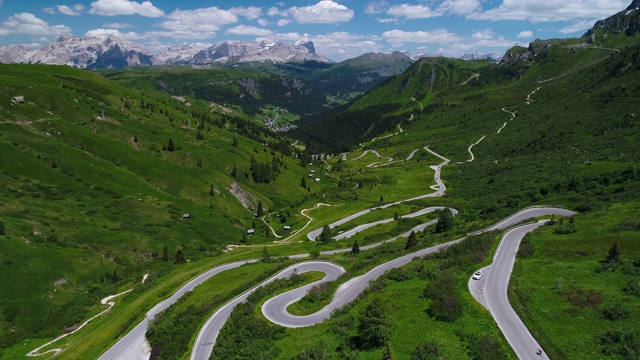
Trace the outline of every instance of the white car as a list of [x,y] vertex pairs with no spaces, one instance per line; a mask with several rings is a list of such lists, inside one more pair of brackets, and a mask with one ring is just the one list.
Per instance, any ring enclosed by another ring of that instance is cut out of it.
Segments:
[[477,280],[479,280],[482,276],[483,275],[482,271],[478,270],[479,271],[476,271],[472,277],[472,279]]

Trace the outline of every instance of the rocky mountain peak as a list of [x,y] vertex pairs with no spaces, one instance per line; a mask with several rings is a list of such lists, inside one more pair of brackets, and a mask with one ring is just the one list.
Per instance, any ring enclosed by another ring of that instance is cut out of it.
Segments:
[[640,0],[633,0],[631,4],[627,7],[626,11],[628,11],[636,9],[640,9]]
[[629,36],[634,36],[640,33],[640,0],[633,0],[631,4],[624,10],[603,20],[597,21],[592,29],[588,30],[583,36],[586,43],[592,43],[606,39],[608,31],[617,34],[623,33]]

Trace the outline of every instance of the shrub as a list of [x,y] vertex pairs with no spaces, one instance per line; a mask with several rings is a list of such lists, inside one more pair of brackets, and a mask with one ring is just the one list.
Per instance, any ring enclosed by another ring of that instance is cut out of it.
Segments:
[[632,279],[634,280],[629,280],[626,287],[625,286],[624,292],[629,295],[634,295],[640,297],[640,280],[636,279]]
[[610,330],[602,334],[600,338],[600,342],[603,346],[602,352],[606,355],[610,356],[613,355],[620,355],[627,359],[637,359],[640,355],[640,334],[637,329],[631,330],[623,329],[621,330]]
[[630,317],[631,313],[622,303],[616,303],[604,309],[603,309],[602,313],[604,318],[613,321],[623,319]]

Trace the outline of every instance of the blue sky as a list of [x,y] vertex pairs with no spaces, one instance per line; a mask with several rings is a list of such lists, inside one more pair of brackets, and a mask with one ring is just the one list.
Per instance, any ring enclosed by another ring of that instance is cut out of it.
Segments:
[[502,53],[516,43],[525,45],[536,38],[579,37],[597,21],[621,11],[630,4],[631,0],[375,0],[297,0],[293,1],[261,0],[152,0],[148,1],[114,0],[0,0],[0,46],[19,44],[32,48],[38,48],[52,41],[59,35],[69,33],[79,37],[116,35],[139,44],[155,52],[187,43],[203,48],[226,40],[283,40],[291,43],[305,37],[313,41],[317,52],[335,61],[339,61],[369,52],[407,51],[413,53],[426,53],[457,57],[467,53]]

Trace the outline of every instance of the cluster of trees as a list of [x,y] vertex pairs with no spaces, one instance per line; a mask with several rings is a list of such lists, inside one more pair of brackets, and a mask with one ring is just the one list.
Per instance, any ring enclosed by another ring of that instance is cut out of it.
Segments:
[[312,151],[321,152],[338,153],[346,151],[353,146],[389,131],[393,131],[395,126],[403,120],[404,116],[394,114],[400,108],[400,104],[386,104],[368,107],[364,109],[347,111],[346,106],[313,117],[303,118],[299,121],[299,127],[292,132],[306,143]]
[[281,171],[280,166],[284,165],[284,162],[276,156],[273,157],[271,162],[258,162],[253,155],[250,160],[250,168],[253,180],[257,183],[268,183],[275,180]]

